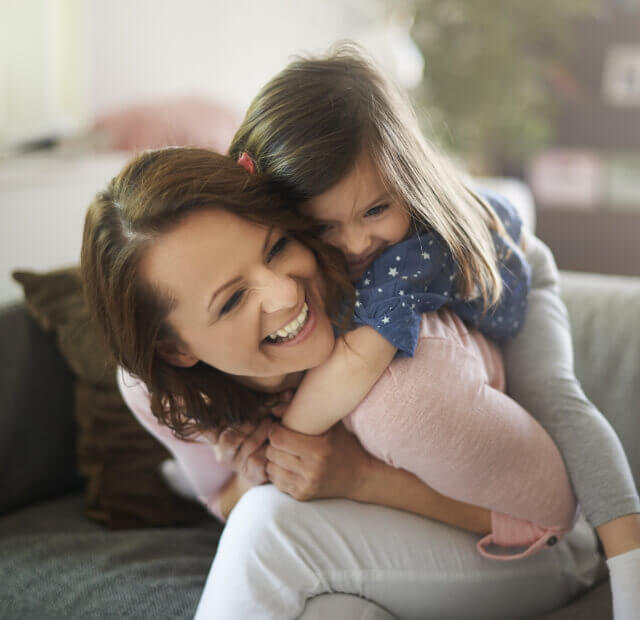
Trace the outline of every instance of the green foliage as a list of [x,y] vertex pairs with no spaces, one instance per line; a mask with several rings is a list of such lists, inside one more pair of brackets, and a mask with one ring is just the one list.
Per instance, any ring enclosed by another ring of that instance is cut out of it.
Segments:
[[572,21],[593,14],[600,8],[599,0],[412,0],[415,16],[412,36],[425,57],[425,79],[414,95],[418,108],[426,110],[430,118],[429,131],[444,147],[457,153],[487,173],[497,173],[520,168],[528,154],[544,145],[550,137],[553,99],[546,85],[547,72],[553,64],[562,63],[572,50]]

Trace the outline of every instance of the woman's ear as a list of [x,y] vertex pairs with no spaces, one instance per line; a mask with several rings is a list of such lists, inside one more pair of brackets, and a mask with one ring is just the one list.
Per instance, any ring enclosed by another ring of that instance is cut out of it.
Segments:
[[200,360],[195,356],[187,351],[182,350],[173,343],[164,341],[157,344],[157,352],[159,357],[169,364],[179,367],[192,367]]

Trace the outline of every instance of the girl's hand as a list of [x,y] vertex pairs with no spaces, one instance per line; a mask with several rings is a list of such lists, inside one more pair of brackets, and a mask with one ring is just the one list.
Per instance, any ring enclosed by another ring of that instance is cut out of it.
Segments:
[[322,435],[316,436],[299,434],[274,422],[269,433],[269,444],[266,450],[267,465],[266,470],[269,480],[280,490],[301,501],[312,499],[334,497],[355,498],[360,487],[366,479],[372,458],[362,447],[356,437],[345,429],[342,423],[338,423]]

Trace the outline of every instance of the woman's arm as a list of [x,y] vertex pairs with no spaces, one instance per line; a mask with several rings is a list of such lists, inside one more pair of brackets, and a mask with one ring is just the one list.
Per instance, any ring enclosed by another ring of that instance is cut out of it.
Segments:
[[392,360],[397,349],[387,340],[369,326],[355,328],[337,339],[331,355],[325,362],[307,372],[292,401],[282,418],[282,423],[287,427],[297,432],[315,435],[323,433],[354,409],[363,399],[377,381]]
[[357,438],[339,423],[321,436],[311,436],[300,434],[275,424],[270,433],[270,443],[267,449],[267,472],[272,483],[284,492],[301,501],[323,498],[342,497],[365,503],[378,504],[413,513],[480,534],[485,534],[491,530],[490,512],[486,509],[459,502],[436,492],[414,475],[404,470],[393,467],[365,452]]
[[[212,446],[203,436],[191,442],[182,441],[175,437],[169,428],[163,425],[156,419],[151,410],[148,390],[142,382],[119,368],[117,372],[118,385],[125,402],[131,411],[148,432],[164,445],[173,455],[180,464],[181,469],[198,498],[214,516],[219,516],[218,497],[219,492],[228,482],[232,474],[232,470],[218,462]],[[265,438],[268,429],[264,429]]]

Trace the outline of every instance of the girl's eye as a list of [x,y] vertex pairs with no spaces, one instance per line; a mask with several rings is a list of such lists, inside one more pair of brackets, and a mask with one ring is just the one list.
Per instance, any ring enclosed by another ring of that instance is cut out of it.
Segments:
[[386,204],[382,204],[384,205],[378,205],[373,207],[366,211],[365,216],[365,217],[369,217],[378,215],[382,213],[388,209],[390,205]]
[[219,315],[222,316],[226,314],[236,307],[241,300],[245,292],[245,289],[239,289],[238,291],[234,292],[221,309]]
[[282,236],[272,247],[267,256],[267,263],[271,260],[277,255],[282,252],[289,242],[290,240],[286,236]]

